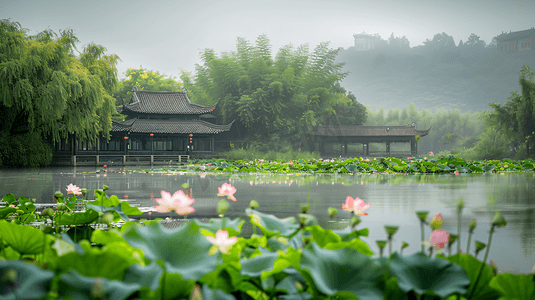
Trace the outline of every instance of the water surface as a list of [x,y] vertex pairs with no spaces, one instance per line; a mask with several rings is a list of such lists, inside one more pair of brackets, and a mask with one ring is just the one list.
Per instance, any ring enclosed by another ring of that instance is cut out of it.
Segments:
[[[233,175],[144,173],[141,168],[123,167],[110,168],[105,172],[94,167],[68,168],[0,169],[0,194],[13,193],[17,196],[36,198],[38,203],[51,203],[54,191],[59,190],[65,192],[66,186],[71,183],[91,191],[105,184],[111,188],[108,192],[142,207],[150,207],[156,205],[154,198],[159,198],[161,189],[173,193],[186,181],[191,185],[190,196],[196,200],[193,206],[197,211],[187,218],[202,217],[216,217],[217,188],[227,181],[237,188],[236,196],[237,202],[230,201],[230,208],[225,216],[232,218],[239,217],[248,220],[244,212],[252,198],[260,203],[259,211],[283,218],[298,215],[300,205],[310,201],[310,213],[315,215],[322,227],[333,229],[347,228],[350,214],[340,209],[347,196],[359,197],[371,205],[358,228],[369,228],[371,236],[363,238],[378,257],[378,249],[374,240],[386,240],[386,235],[383,226],[387,224],[401,226],[395,236],[393,249],[398,251],[402,241],[406,241],[410,246],[402,251],[405,255],[420,251],[420,227],[415,211],[420,210],[430,211],[428,220],[441,211],[444,221],[442,229],[457,234],[457,220],[455,205],[458,198],[462,196],[466,203],[462,220],[461,248],[465,250],[468,237],[467,229],[470,221],[475,218],[477,225],[472,239],[487,243],[490,224],[495,211],[500,211],[507,221],[507,226],[495,230],[489,257],[498,267],[499,271],[520,274],[530,273],[535,263],[535,178],[533,173],[525,173],[446,175],[390,175],[368,174],[343,175],[339,174],[313,175],[275,175],[255,174]],[[339,209],[339,214],[331,220],[327,214],[328,206]],[[247,223],[243,229],[244,235],[251,234],[252,228]],[[431,231],[426,225],[426,240]],[[478,257],[482,259],[485,252],[481,252]],[[472,243],[471,248],[472,255],[475,248]]]

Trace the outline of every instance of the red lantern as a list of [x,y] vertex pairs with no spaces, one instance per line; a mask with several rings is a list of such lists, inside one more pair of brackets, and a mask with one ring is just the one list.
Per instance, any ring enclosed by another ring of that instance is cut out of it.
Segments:
[[149,135],[152,137],[155,135],[152,133]]
[[192,137],[193,135],[194,134],[189,134],[189,137]]
[[125,136],[124,139],[127,140],[130,138],[127,136]]

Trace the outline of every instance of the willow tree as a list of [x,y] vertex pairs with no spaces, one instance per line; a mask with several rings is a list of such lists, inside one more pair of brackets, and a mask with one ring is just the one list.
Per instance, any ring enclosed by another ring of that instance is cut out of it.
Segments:
[[84,140],[93,141],[101,134],[107,138],[111,129],[111,115],[115,110],[114,99],[110,96],[117,83],[117,72],[116,65],[119,58],[115,55],[107,55],[105,47],[89,43],[78,56],[74,54],[78,40],[70,30],[59,31],[59,35],[48,29],[34,36],[28,36],[26,31],[18,23],[7,20],[0,20],[0,115],[3,121],[0,127],[0,131],[5,134],[14,135],[37,133],[43,138],[59,139],[73,133]]
[[161,74],[157,71],[150,70],[140,67],[136,68],[128,68],[124,74],[126,78],[120,81],[116,89],[113,94],[114,97],[118,103],[130,101],[132,94],[132,90],[134,86],[141,90],[151,91],[172,92],[180,92],[182,84],[173,78]]

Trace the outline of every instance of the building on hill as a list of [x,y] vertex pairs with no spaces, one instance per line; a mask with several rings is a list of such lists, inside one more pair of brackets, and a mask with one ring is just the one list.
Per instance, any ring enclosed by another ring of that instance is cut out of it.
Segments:
[[190,103],[185,89],[181,92],[163,92],[141,91],[134,87],[131,102],[116,109],[119,113],[127,116],[123,122],[112,121],[111,138],[108,142],[104,137],[93,145],[85,141],[79,139],[74,135],[54,145],[55,155],[88,156],[94,155],[99,156],[96,160],[96,164],[105,164],[105,156],[124,156],[123,163],[127,160],[127,156],[150,156],[151,163],[157,155],[209,155],[218,150],[217,146],[218,138],[223,134],[229,132],[234,122],[224,125],[215,124],[215,118],[212,114],[217,105],[205,106]]
[[500,52],[518,51],[535,50],[535,28],[532,27],[531,29],[521,31],[506,33],[501,34],[496,37],[497,45],[497,50]]
[[354,34],[354,50],[357,51],[368,51],[376,48],[381,39],[381,38],[376,32],[375,34],[367,33],[363,31],[363,32]]

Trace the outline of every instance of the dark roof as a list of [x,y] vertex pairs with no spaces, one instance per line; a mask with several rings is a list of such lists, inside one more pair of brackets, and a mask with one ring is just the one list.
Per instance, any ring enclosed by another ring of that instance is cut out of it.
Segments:
[[413,136],[420,135],[421,137],[426,136],[431,128],[424,130],[416,130],[416,123],[405,126],[366,126],[344,125],[319,125],[308,133],[311,135],[320,136]]
[[112,122],[112,132],[148,133],[183,134],[218,134],[224,132],[229,131],[234,121],[226,125],[217,125],[205,121],[199,120],[177,121],[159,120],[139,119],[135,118],[122,122]]
[[131,112],[147,114],[175,115],[179,114],[186,115],[199,115],[209,113],[213,111],[217,104],[217,103],[211,106],[204,106],[196,104],[192,104],[184,92],[163,92],[141,91],[134,91],[133,94],[131,104],[125,104],[122,109],[117,109],[118,112],[124,114]]
[[531,29],[521,31],[506,33],[500,34],[500,35],[496,37],[497,41],[502,42],[514,40],[518,40],[526,38],[535,38],[535,29],[533,28]]

